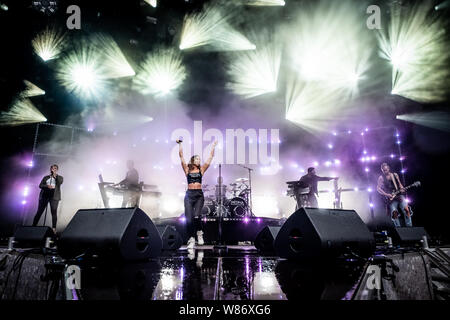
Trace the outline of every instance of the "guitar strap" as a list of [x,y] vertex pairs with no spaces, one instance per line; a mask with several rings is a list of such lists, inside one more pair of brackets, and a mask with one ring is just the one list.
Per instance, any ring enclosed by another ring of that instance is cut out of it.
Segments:
[[390,176],[396,190],[398,190],[397,181],[396,183],[396,178],[397,178],[395,174],[391,173],[390,172]]

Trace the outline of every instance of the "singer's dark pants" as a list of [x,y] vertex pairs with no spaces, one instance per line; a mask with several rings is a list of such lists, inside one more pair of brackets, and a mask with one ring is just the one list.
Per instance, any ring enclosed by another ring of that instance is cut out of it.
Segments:
[[185,196],[184,200],[185,212],[186,224],[187,238],[194,237],[195,239],[196,231],[195,233],[194,218],[196,216],[200,216],[204,203],[204,197],[202,189],[188,189]]
[[35,226],[38,224],[39,220],[47,206],[49,202],[50,204],[52,219],[52,227],[56,229],[57,219],[57,210],[59,202],[59,200],[55,200],[48,198],[42,197],[41,199],[40,197],[38,208],[35,216],[33,222],[33,226]]

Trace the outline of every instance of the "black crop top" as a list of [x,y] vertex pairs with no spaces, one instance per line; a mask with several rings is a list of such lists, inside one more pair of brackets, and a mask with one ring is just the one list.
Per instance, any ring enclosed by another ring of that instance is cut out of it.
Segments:
[[202,183],[202,175],[200,171],[198,172],[192,173],[194,172],[189,172],[187,175],[187,180],[188,184],[195,183]]

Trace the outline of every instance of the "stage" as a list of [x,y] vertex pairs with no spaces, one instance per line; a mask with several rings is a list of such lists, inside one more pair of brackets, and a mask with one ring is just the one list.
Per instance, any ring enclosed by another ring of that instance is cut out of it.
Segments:
[[[448,292],[448,283],[439,282],[439,272],[431,263],[429,256],[421,249],[398,248],[394,249],[378,248],[373,260],[367,261],[348,256],[331,261],[311,263],[291,261],[271,255],[262,255],[252,246],[228,246],[226,250],[216,250],[213,246],[205,245],[188,251],[184,246],[177,250],[164,252],[160,257],[143,262],[132,262],[78,261],[81,270],[80,289],[69,289],[60,278],[61,272],[67,265],[56,255],[32,253],[24,254],[25,248],[10,252],[4,248],[0,249],[2,270],[0,274],[2,300],[186,300],[191,301],[210,300],[367,300],[429,300],[436,299],[436,292]],[[374,266],[380,266],[380,286],[377,290],[377,280],[370,279],[375,275]],[[443,252],[450,253],[450,248],[444,248]],[[23,261],[19,263],[19,256],[23,256]]]

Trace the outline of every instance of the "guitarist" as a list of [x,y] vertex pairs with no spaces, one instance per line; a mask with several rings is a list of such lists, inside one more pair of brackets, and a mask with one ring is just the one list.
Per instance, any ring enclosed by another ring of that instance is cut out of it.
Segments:
[[[395,227],[401,227],[399,218],[400,214],[399,211],[403,214],[405,221],[405,225],[408,227],[412,227],[411,213],[407,202],[403,194],[405,193],[405,189],[400,181],[399,177],[397,173],[392,173],[388,164],[384,162],[381,166],[382,175],[379,176],[378,181],[377,188],[377,192],[386,197],[387,201],[387,209],[393,222]],[[401,194],[394,196],[392,194],[397,191],[400,191]]]

